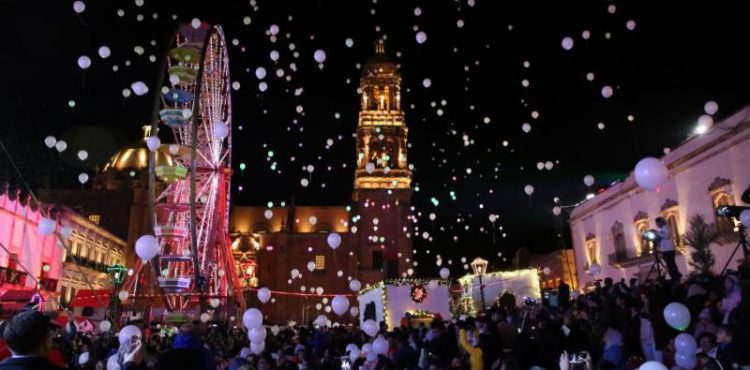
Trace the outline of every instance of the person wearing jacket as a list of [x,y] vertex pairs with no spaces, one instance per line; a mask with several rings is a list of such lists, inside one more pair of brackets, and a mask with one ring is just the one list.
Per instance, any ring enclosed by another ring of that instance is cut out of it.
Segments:
[[38,311],[27,311],[18,314],[11,319],[6,326],[3,335],[5,341],[11,352],[11,356],[0,362],[0,370],[22,370],[50,369],[55,370],[64,368],[53,365],[48,358],[53,346],[53,331],[56,327],[51,323],[50,318]]
[[473,345],[467,338],[467,333],[466,329],[462,328],[459,331],[459,342],[462,348],[469,354],[470,360],[471,370],[484,370],[483,358],[482,353],[482,349]]
[[190,369],[214,369],[215,365],[213,356],[203,345],[196,327],[192,324],[185,324],[180,328],[180,332],[175,336],[172,349],[160,356],[158,369],[181,369],[185,370]]

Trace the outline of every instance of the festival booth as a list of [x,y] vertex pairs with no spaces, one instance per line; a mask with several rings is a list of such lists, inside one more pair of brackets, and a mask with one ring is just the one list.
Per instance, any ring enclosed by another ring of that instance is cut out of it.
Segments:
[[508,271],[500,271],[481,274],[468,274],[458,279],[461,289],[461,312],[468,314],[473,314],[482,309],[482,292],[484,295],[484,299],[487,306],[495,305],[499,300],[501,296],[507,292],[515,295],[516,306],[522,306],[527,298],[531,298],[539,302],[541,298],[539,279],[537,269],[527,269]]
[[450,306],[451,299],[450,280],[444,280],[398,279],[381,281],[362,290],[358,293],[360,325],[367,320],[374,320],[379,323],[384,321],[389,330],[399,326],[400,320],[408,314],[410,315],[412,324],[417,326],[421,323],[428,325],[437,314],[446,320],[452,317]]

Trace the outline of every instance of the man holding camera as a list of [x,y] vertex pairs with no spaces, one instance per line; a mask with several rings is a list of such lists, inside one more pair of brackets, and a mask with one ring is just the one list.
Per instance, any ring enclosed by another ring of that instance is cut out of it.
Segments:
[[656,231],[658,238],[659,250],[666,265],[671,280],[678,282],[682,275],[677,266],[675,260],[675,246],[672,237],[669,225],[663,217],[657,217],[655,221],[658,227]]

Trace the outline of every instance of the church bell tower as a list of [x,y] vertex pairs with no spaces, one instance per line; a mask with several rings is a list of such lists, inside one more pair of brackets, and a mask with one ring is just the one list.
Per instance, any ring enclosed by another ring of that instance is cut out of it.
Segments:
[[401,78],[397,66],[385,53],[385,45],[382,40],[375,43],[375,53],[364,66],[360,84],[360,101],[361,107],[356,134],[357,164],[354,181],[353,212],[357,229],[357,247],[360,266],[360,279],[365,283],[371,283],[388,278],[401,278],[412,265],[413,259],[411,236],[411,173],[407,159],[407,141],[408,131],[401,103]]

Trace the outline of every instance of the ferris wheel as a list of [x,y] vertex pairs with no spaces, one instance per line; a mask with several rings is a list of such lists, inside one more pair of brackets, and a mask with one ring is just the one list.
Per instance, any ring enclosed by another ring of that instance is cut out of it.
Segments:
[[150,283],[157,285],[169,310],[182,311],[205,298],[211,298],[213,303],[234,301],[241,304],[238,280],[228,232],[231,165],[231,104],[229,71],[226,41],[221,26],[195,22],[179,27],[173,45],[168,54],[159,112],[161,128],[173,132],[173,143],[162,144],[158,150],[168,154],[174,159],[173,163],[155,167],[155,174],[160,182],[155,198],[155,235],[158,241],[160,252],[154,267],[156,277]]

